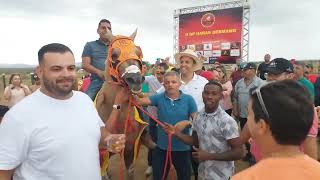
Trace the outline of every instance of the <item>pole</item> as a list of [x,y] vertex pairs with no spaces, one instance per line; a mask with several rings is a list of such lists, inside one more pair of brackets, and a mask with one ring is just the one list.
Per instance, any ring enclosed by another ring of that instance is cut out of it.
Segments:
[[31,82],[31,84],[34,85],[35,83],[34,73],[32,71],[30,74]]
[[5,73],[2,74],[3,88],[5,89],[6,86]]

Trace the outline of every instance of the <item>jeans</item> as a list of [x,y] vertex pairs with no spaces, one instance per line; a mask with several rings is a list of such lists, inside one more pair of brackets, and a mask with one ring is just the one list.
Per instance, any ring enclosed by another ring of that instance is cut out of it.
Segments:
[[101,88],[104,82],[104,81],[99,78],[91,78],[91,81],[89,86],[86,92],[85,93],[93,100],[95,100],[95,98],[97,94]]
[[[191,162],[190,155],[190,151],[172,151],[172,161],[176,171],[178,178],[178,180],[190,180],[191,178],[191,167],[190,169]],[[153,159],[152,163],[153,175],[153,180],[160,180],[162,179],[165,163],[166,154],[166,150],[163,150],[157,147],[153,152]],[[167,179],[169,168],[170,170],[170,165],[168,161],[166,175],[165,175]]]

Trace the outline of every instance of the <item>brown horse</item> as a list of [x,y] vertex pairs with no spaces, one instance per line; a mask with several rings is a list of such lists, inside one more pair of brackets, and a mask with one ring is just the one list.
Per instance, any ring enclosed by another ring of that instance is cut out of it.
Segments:
[[[137,153],[137,147],[140,135],[143,141],[147,137],[145,134],[141,135],[147,123],[142,122],[135,121],[135,110],[133,106],[129,105],[129,99],[125,104],[121,104],[121,114],[116,124],[110,124],[107,120],[111,113],[116,95],[122,88],[128,88],[131,93],[136,94],[141,93],[141,86],[143,81],[143,77],[141,74],[141,69],[142,65],[141,61],[142,53],[140,48],[134,45],[133,41],[136,34],[136,30],[130,37],[118,36],[113,36],[109,30],[106,35],[110,42],[108,58],[106,63],[105,82],[98,95],[96,101],[96,106],[100,116],[102,118],[106,125],[112,133],[126,134],[126,144],[124,152],[124,157],[126,168],[132,170],[135,153]],[[132,179],[133,171],[127,173],[127,178]],[[126,122],[127,118],[129,122]]]

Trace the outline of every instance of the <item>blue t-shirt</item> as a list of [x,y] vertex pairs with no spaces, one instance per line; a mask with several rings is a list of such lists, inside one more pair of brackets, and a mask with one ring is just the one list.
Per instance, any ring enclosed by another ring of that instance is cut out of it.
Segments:
[[[95,41],[87,42],[84,48],[82,55],[82,57],[90,57],[91,59],[91,65],[100,70],[104,71],[105,69],[105,62],[107,58],[108,48],[109,46],[106,45],[99,40],[97,40]],[[96,74],[92,74],[91,77],[93,79],[98,78],[100,79]]]
[[[165,92],[158,94],[153,95],[149,97],[152,105],[158,107],[158,119],[162,122],[166,122],[166,123],[174,125],[179,122],[184,120],[188,120],[191,114],[197,111],[197,107],[194,99],[189,95],[185,94],[180,91],[180,95],[178,99],[172,101],[165,93]],[[160,149],[166,150],[168,143],[168,137],[164,130],[158,126],[157,130],[158,134],[157,144]],[[172,143],[172,151],[185,151],[190,150],[190,146],[185,144],[173,136]],[[183,131],[186,134],[190,134],[191,129],[189,127]]]

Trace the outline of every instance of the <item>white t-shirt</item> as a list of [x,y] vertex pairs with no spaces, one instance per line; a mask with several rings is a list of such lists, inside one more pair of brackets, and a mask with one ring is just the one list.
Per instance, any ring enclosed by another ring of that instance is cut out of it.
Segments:
[[104,125],[95,109],[91,100],[88,96],[81,92],[73,91],[73,96],[66,100],[60,100],[52,98],[44,94],[39,90],[24,99],[9,110],[4,117],[0,127],[0,170],[10,170],[16,168],[14,175],[13,180],[101,180],[99,162],[99,154],[98,147],[101,134],[100,127]]
[[[204,108],[203,97],[202,99],[202,94],[204,87],[208,81],[208,80],[203,77],[198,75],[194,73],[192,80],[187,83],[187,84],[182,81],[182,85],[180,86],[180,90],[184,93],[192,96],[194,99],[196,103],[198,112],[202,110]],[[165,91],[164,87],[163,87],[158,90],[157,89],[157,93],[160,93]]]

